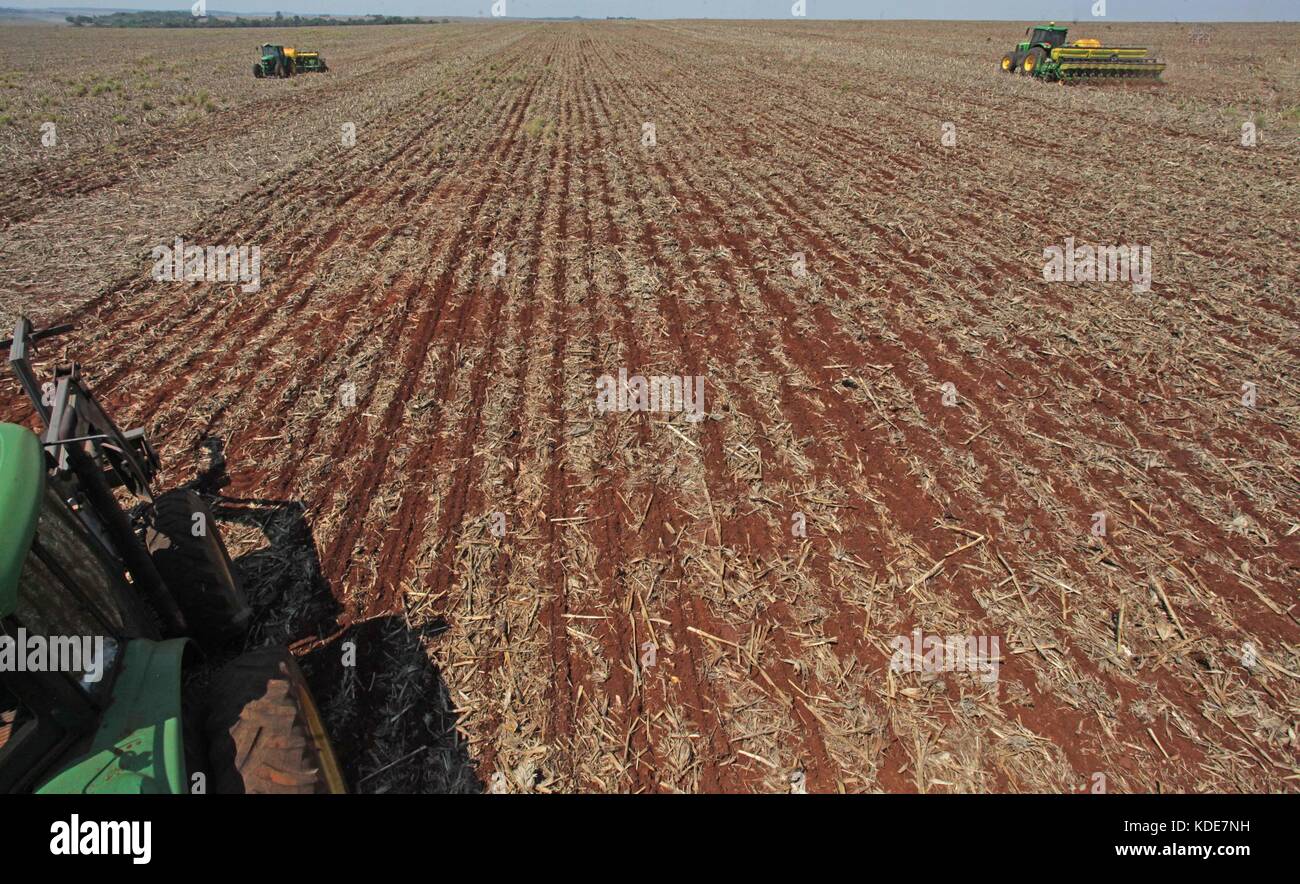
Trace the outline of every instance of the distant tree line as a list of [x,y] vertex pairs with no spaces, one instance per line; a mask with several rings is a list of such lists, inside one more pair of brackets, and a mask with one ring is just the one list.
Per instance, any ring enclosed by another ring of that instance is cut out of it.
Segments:
[[[345,19],[325,16],[285,16],[277,12],[274,18],[220,18],[213,16],[196,16],[187,11],[141,11],[137,12],[120,12],[102,16],[70,15],[65,18],[71,25],[110,28],[235,28],[275,26],[280,27],[309,27],[371,25],[389,25],[433,23],[429,20],[413,17],[377,15]],[[442,19],[440,23],[448,23],[448,19]]]

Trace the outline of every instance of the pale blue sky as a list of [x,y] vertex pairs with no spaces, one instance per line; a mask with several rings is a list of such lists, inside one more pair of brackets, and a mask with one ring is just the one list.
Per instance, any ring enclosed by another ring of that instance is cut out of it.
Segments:
[[[809,19],[895,19],[928,18],[971,20],[1060,21],[1092,20],[1092,0],[854,0],[805,0]],[[504,0],[509,17],[628,16],[647,18],[791,18],[792,0]],[[1300,18],[1300,0],[1106,0],[1106,21],[1293,21]],[[378,14],[440,16],[489,16],[493,0],[208,0],[209,8],[256,12],[280,10],[297,13]],[[182,0],[47,0],[0,0],[0,6],[23,7],[63,6],[154,9],[184,9],[190,4]]]

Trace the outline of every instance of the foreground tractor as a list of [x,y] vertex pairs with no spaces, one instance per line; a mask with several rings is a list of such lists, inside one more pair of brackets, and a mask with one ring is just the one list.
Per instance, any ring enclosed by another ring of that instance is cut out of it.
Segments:
[[1105,47],[1096,39],[1083,39],[1066,43],[1067,29],[1051,23],[1026,29],[1027,39],[1002,57],[1000,65],[1005,73],[1019,73],[1044,79],[1068,81],[1095,78],[1120,78],[1157,79],[1166,66],[1152,57],[1148,49],[1139,47]]
[[[214,659],[233,657],[249,629],[251,611],[210,509],[196,492],[182,488],[154,496],[150,486],[161,463],[141,430],[121,432],[95,400],[75,363],[57,368],[52,379],[41,383],[29,362],[33,346],[71,326],[37,331],[22,317],[10,341],[0,342],[44,429],[42,438],[23,426],[0,422],[0,793],[19,791],[63,793],[167,793],[342,792],[343,779],[311,693],[295,660],[282,646],[241,653],[218,671]],[[139,501],[128,512],[119,501]]]
[[282,77],[289,77],[295,74],[314,72],[326,72],[328,68],[320,52],[302,50],[275,44],[264,44],[258,47],[260,58],[253,68],[255,78]]

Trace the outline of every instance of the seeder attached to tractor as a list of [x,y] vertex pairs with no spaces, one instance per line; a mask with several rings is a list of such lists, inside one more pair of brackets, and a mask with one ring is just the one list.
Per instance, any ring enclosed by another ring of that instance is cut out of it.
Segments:
[[255,78],[280,77],[284,78],[303,73],[329,71],[324,59],[318,51],[308,51],[276,44],[263,44],[258,47],[260,57],[253,67]]
[[1027,39],[1002,57],[1000,65],[1005,73],[1019,73],[1044,79],[1067,81],[1096,78],[1115,79],[1119,78],[1158,79],[1166,64],[1153,58],[1146,47],[1105,47],[1096,39],[1081,39],[1070,43],[1066,42],[1067,28],[1052,23],[1026,29]]

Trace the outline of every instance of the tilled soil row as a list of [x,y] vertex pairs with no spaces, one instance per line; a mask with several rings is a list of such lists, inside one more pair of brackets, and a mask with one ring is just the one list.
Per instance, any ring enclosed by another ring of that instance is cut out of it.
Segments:
[[[295,643],[360,790],[653,791],[1081,791],[1103,775],[1113,791],[1294,789],[1297,652],[1297,340],[1289,261],[1269,251],[1293,224],[1279,204],[1256,202],[1235,238],[1221,236],[1222,219],[1269,191],[1261,176],[1295,162],[1275,141],[1262,154],[1228,153],[1213,175],[1190,171],[1217,150],[1205,105],[1183,117],[1162,92],[1071,91],[1057,100],[1014,79],[961,91],[954,78],[911,79],[891,46],[849,52],[861,30],[669,23],[631,26],[509,25],[452,30],[432,58],[403,42],[410,68],[368,106],[351,78],[305,93],[311,103],[356,102],[365,149],[311,148],[187,232],[186,239],[259,243],[267,256],[263,289],[159,283],[144,272],[121,278],[79,311],[68,354],[95,353],[89,377],[123,425],[145,424],[168,465],[165,484],[224,471],[223,499],[248,515],[229,530],[259,611],[252,640]],[[1143,235],[1171,254],[1149,292],[1042,285],[1040,249],[1074,232],[1083,237]],[[705,379],[704,415],[599,410],[596,379],[620,374]],[[133,170],[119,162],[88,178],[75,167],[42,170],[5,203],[6,222],[21,225],[83,187],[127,188]],[[898,641],[915,635],[997,640],[995,670],[898,660]],[[996,123],[1029,107],[1080,114],[1091,141],[1013,138]],[[1020,219],[1016,198],[1041,186],[1061,196],[1052,218]],[[284,512],[301,514],[291,552],[276,549]],[[1239,379],[1259,381],[1261,403],[1235,407]],[[1156,198],[1124,200],[1126,181],[1146,197],[1161,166],[1171,167]],[[939,123],[959,117],[959,148],[939,146]],[[153,146],[160,163],[185,147],[173,137]],[[338,663],[349,644],[361,649],[358,667]],[[1147,149],[1114,157],[1121,141]]]

